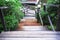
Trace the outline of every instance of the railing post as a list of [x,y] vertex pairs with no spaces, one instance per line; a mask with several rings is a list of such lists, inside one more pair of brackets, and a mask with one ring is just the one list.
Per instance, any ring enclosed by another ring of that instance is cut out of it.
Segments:
[[4,15],[2,11],[2,8],[0,14],[2,24],[3,26],[4,31],[7,31],[6,28],[4,17]]
[[42,26],[43,26],[43,22],[40,10],[39,12],[39,17],[41,21]]
[[40,12],[41,14],[40,9],[41,8],[37,8],[38,14],[39,14],[39,18],[41,22],[41,23],[43,27],[43,22]]
[[40,10],[41,6],[40,5],[37,9],[37,14],[38,12],[39,19],[41,22],[41,23],[43,27],[43,22]]
[[0,7],[0,16],[3,27],[4,31],[8,31],[7,30],[5,23],[4,16],[3,9],[7,8],[5,7]]

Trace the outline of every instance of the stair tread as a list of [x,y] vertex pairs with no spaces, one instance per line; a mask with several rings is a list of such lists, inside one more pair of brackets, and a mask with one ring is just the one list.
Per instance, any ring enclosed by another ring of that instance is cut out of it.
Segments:
[[[37,35],[41,34],[41,35],[45,34],[49,35],[50,34],[55,34],[53,35],[58,34],[60,35],[60,32],[56,32],[50,31],[6,31],[8,32],[3,32],[0,34],[22,34],[20,33],[24,34],[34,34],[32,35],[39,34]],[[34,32],[35,33],[33,33],[33,32]]]
[[34,17],[25,17],[22,19],[37,19]]
[[60,32],[47,31],[13,31],[9,32],[2,32],[0,36],[0,37],[7,38],[60,38]]
[[60,40],[59,38],[0,38],[0,40]]

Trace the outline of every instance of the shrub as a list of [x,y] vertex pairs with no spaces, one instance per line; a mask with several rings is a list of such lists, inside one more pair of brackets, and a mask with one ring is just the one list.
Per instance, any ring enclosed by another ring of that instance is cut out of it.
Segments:
[[[7,6],[8,8],[9,9],[5,9],[3,10],[4,14],[5,24],[6,22],[5,26],[6,25],[8,31],[11,30],[15,30],[16,28],[17,26],[18,28],[18,22],[19,24],[21,17],[22,19],[24,15],[22,11],[20,11],[20,7],[23,7],[20,2],[19,0],[6,0],[8,1],[4,0],[1,0],[0,2],[0,6]],[[0,31],[2,29],[3,31],[2,24],[0,22],[0,28],[1,26]]]

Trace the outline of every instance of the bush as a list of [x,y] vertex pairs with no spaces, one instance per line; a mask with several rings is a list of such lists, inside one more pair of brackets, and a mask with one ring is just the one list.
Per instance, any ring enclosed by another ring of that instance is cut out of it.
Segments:
[[56,29],[56,23],[58,18],[57,17],[57,10],[56,12],[57,8],[55,9],[51,9],[55,7],[48,6],[47,10],[48,8],[48,12],[46,13],[43,9],[43,8],[42,6],[41,13],[43,21],[43,24],[48,26],[48,29],[51,30],[52,30],[52,28],[48,20],[48,14],[50,17],[52,22],[55,29]]
[[[47,28],[52,31],[54,30],[52,28],[49,24]],[[56,29],[56,25],[54,25],[54,29]]]
[[[10,30],[15,30],[16,28],[17,26],[18,28],[18,22],[19,24],[21,17],[22,19],[24,15],[22,11],[20,11],[20,7],[23,7],[20,2],[19,0],[11,0],[5,1],[7,0],[1,0],[0,2],[0,6],[7,6],[8,8],[9,9],[5,9],[3,10],[4,14],[5,18],[4,16],[5,20],[6,24],[5,24],[7,28],[8,32]],[[3,30],[1,22],[0,23],[0,31],[2,29]]]
[[44,26],[45,25],[49,25],[48,16],[47,18],[48,13],[47,13],[43,10],[43,6],[41,9],[41,14]]
[[[58,15],[57,10],[60,9],[59,7],[52,6],[48,6],[47,10],[48,8],[48,12],[51,18],[55,29],[56,29],[57,19],[58,21]],[[50,4],[59,5],[60,4],[60,0],[58,0],[54,1],[56,0],[52,1],[52,3]],[[51,27],[50,29],[52,29]]]

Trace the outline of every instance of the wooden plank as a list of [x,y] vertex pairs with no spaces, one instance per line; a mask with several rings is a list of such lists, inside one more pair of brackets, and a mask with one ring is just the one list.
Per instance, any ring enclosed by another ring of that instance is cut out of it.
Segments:
[[35,34],[41,35],[45,35],[43,34],[51,35],[49,34],[54,35],[58,35],[56,34],[60,35],[60,32],[56,32],[50,31],[9,31],[11,32],[7,31],[9,32],[2,32],[1,34],[9,35],[9,34],[13,35],[14,34],[19,35],[17,34],[21,35],[26,34],[30,35],[28,34],[37,35]]
[[18,31],[20,32],[16,31],[14,32],[2,32],[0,36],[2,38],[60,38],[60,32],[56,32],[48,31]]
[[3,38],[60,38],[60,35],[1,35],[0,37]]
[[60,38],[0,38],[0,40],[60,40]]

